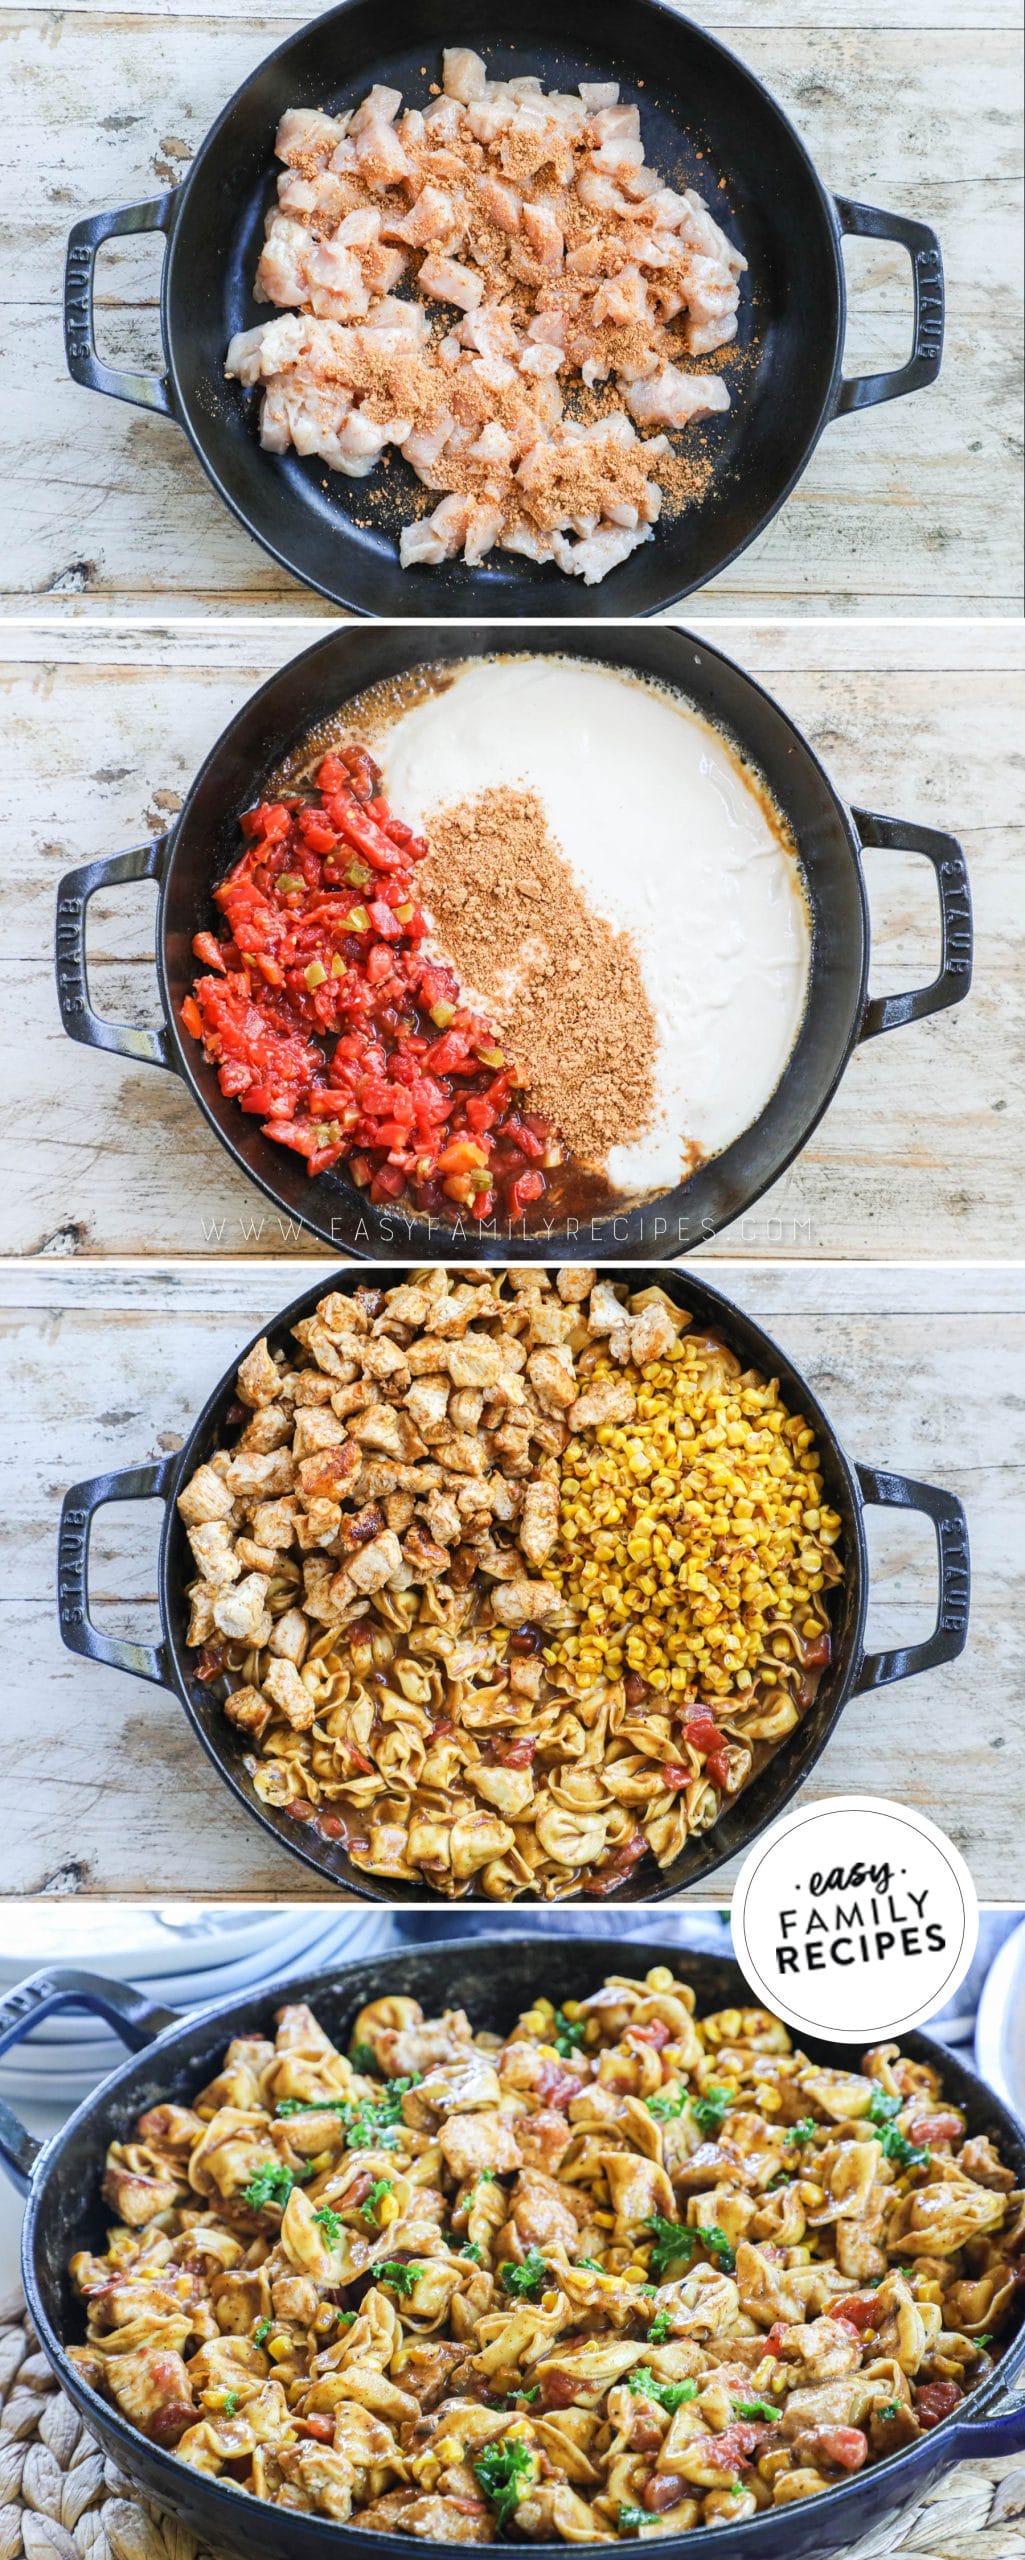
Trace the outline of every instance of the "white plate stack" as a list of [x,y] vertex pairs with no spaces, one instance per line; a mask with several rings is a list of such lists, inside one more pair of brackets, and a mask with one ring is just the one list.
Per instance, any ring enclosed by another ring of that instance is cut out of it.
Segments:
[[[183,2012],[212,2001],[237,1997],[300,1969],[318,1970],[400,1943],[391,1914],[311,1907],[207,1907],[190,1904],[154,1907],[77,1902],[72,1913],[66,1900],[0,1905],[0,1997],[38,1969],[66,1965],[134,1984],[162,2004]],[[46,2018],[17,2046],[0,2057],[0,2092],[12,2105],[36,2103],[68,2113],[124,2058],[125,2049],[115,2031],[93,2015],[71,2012]]]

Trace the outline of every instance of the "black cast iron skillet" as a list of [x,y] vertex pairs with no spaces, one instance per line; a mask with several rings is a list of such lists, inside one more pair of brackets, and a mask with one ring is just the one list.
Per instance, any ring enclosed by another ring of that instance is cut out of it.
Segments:
[[[764,87],[720,44],[659,0],[561,0],[557,14],[539,0],[482,13],[478,0],[449,0],[427,36],[421,0],[346,0],[283,43],[237,91],[202,144],[183,183],[164,197],[79,221],[70,234],[65,281],[65,348],[77,382],[163,414],[183,427],[219,496],[279,564],[332,600],[364,615],[423,615],[644,614],[667,606],[718,573],[761,533],[795,486],[830,419],[919,388],[937,378],[943,343],[943,278],[939,241],[926,224],[831,195],[819,179],[796,132]],[[316,459],[271,458],[258,447],[254,396],[223,379],[229,336],[268,315],[250,293],[276,173],[272,139],[286,106],[351,107],[375,81],[400,88],[407,103],[426,105],[428,80],[439,75],[441,41],[481,50],[492,78],[535,72],[549,88],[614,77],[640,109],[649,162],[678,186],[695,185],[748,255],[731,413],[696,432],[715,463],[709,492],[596,587],[497,551],[482,568],[399,569],[396,545],[403,493],[418,484],[399,459],[386,474],[398,506],[380,518],[381,471],[371,483],[351,483]],[[95,253],[106,238],[141,230],[166,235],[161,304],[165,372],[152,376],[112,369],[95,352],[92,306]],[[842,379],[846,312],[842,237],[854,234],[897,242],[910,257],[914,299],[912,354],[888,373]]]
[[[616,1965],[614,1932],[600,1938],[472,1938],[349,1963],[319,1976],[301,1976],[241,2002],[214,2004],[183,2020],[128,1987],[64,1968],[30,1977],[0,2003],[0,2053],[55,2009],[86,2008],[99,2013],[122,2034],[134,2057],[109,2076],[47,2144],[39,2146],[0,2101],[0,2159],[28,2196],[21,2249],[28,2307],[59,2382],[101,2444],[147,2495],[183,2520],[203,2543],[248,2560],[328,2560],[362,2552],[369,2560],[389,2547],[374,2533],[268,2507],[195,2472],[146,2440],[81,2378],[65,2351],[85,2334],[82,2314],[65,2269],[74,2249],[103,2247],[107,2220],[99,2190],[108,2144],[126,2138],[139,2112],[163,2099],[188,2105],[218,2068],[231,2037],[273,2031],[273,2016],[286,2001],[308,2000],[328,2034],[344,2050],[360,2007],[372,1999],[397,1993],[419,1999],[426,2014],[464,2005],[475,2026],[507,2033],[540,1989],[557,2004],[594,1992]],[[662,2539],[685,2560],[826,2560],[922,2495],[931,2479],[957,2462],[1025,2450],[1025,2402],[1008,2392],[1025,2363],[1025,2334],[1020,2320],[993,2373],[963,2407],[905,2450],[831,2490],[742,2523]],[[1025,2185],[1025,2128],[955,2056],[918,2031],[901,2039],[903,2051],[941,2071],[946,2094],[966,2115],[970,2134],[990,2134]],[[736,1964],[704,1954],[630,1941],[623,1958],[633,1978],[663,1962],[693,1985],[701,2013],[750,2001],[750,1990]],[[832,2067],[860,2069],[860,2051],[802,2039],[803,2050]],[[564,2560],[561,2545],[531,2544],[542,2560]]]
[[[208,757],[170,831],[145,845],[69,873],[59,886],[56,931],[57,989],[64,1028],[73,1039],[178,1072],[234,1162],[290,1220],[298,1219],[334,1249],[375,1258],[405,1249],[421,1260],[445,1256],[472,1239],[474,1260],[629,1257],[676,1256],[709,1239],[751,1207],[805,1145],[839,1083],[857,1043],[956,1004],[969,992],[972,963],[971,908],[965,859],[956,839],[928,827],[845,807],[802,733],[763,690],[728,658],[682,629],[633,625],[600,629],[553,623],[530,633],[529,655],[571,655],[673,684],[705,717],[726,730],[767,781],[798,842],[813,918],[811,977],[805,1018],[789,1062],[771,1099],[749,1130],[673,1192],[597,1217],[560,1212],[550,1196],[519,1221],[465,1229],[390,1207],[375,1209],[339,1166],[311,1180],[299,1158],[261,1135],[257,1120],[221,1094],[215,1071],[180,1027],[180,1008],[193,980],[192,935],[216,921],[210,888],[239,858],[239,814],[259,797],[263,782],[310,731],[365,686],[415,667],[490,656],[509,644],[502,624],[337,630],[285,665],[237,713]],[[141,877],[158,881],[157,970],[164,1020],[158,1029],[136,1029],[105,1022],[91,1010],[85,960],[85,909],[95,892]],[[908,993],[869,997],[870,915],[860,857],[864,848],[902,849],[924,856],[936,875],[943,929],[940,969],[932,983]]]
[[[826,1416],[800,1373],[761,1328],[691,1270],[657,1269],[640,1275],[635,1268],[607,1271],[610,1279],[658,1282],[674,1302],[691,1310],[698,1325],[716,1332],[747,1366],[779,1380],[786,1404],[809,1418],[821,1453],[828,1502],[842,1516],[844,1577],[832,1607],[833,1657],[809,1711],[711,1831],[691,1839],[677,1861],[661,1872],[646,1858],[618,1890],[619,1900],[662,1900],[676,1895],[746,1848],[792,1799],[818,1759],[849,1697],[948,1663],[962,1651],[967,1639],[970,1581],[967,1520],[959,1498],[905,1476],[850,1462]],[[233,1399],[240,1353],[211,1395],[182,1449],[156,1463],[86,1480],[65,1495],[59,1531],[58,1604],[62,1640],[71,1651],[175,1690],[203,1746],[239,1802],[284,1846],[345,1893],[380,1901],[423,1902],[423,1885],[373,1878],[351,1863],[340,1843],[321,1839],[309,1823],[260,1801],[246,1772],[246,1743],[192,1671],[185,1639],[189,1612],[184,1590],[196,1573],[175,1499],[200,1462],[225,1442],[224,1416]],[[867,1504],[916,1510],[930,1518],[936,1533],[939,1581],[936,1626],[925,1642],[883,1653],[867,1653],[862,1642],[870,1589],[863,1513]],[[95,1628],[89,1616],[88,1557],[91,1522],[105,1502],[151,1499],[164,1503],[157,1578],[163,1641],[154,1647],[118,1639]],[[361,1274],[349,1268],[306,1289],[268,1328],[270,1347],[294,1349],[289,1330],[332,1287],[349,1292],[361,1284]],[[411,1275],[392,1265],[375,1275],[375,1285],[392,1286]]]

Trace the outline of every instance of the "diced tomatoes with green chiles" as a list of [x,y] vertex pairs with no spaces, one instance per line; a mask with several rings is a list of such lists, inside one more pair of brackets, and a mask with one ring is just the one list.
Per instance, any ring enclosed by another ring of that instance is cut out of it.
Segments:
[[212,894],[225,922],[221,933],[197,932],[192,951],[203,967],[181,1009],[182,1024],[217,1070],[221,1090],[260,1119],[264,1135],[300,1155],[312,1176],[341,1161],[376,1205],[408,1200],[420,1213],[519,1218],[546,1193],[546,1177],[562,1153],[550,1122],[517,1106],[517,1079],[492,1021],[463,1003],[456,973],[424,950],[427,924],[416,894],[415,874],[428,846],[393,814],[380,789],[380,771],[364,748],[344,747],[323,757],[311,795],[258,803],[241,818],[246,851]]

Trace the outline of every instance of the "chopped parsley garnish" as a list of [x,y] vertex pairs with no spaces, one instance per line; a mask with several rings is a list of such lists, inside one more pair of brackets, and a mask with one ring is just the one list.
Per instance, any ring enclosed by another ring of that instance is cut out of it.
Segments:
[[484,2169],[479,2172],[475,2182],[475,2187],[485,2184],[497,2182],[497,2173],[490,2169]]
[[379,2078],[383,2076],[380,2065],[373,2049],[367,2041],[359,2041],[351,2046],[348,2058],[352,2068],[359,2073]]
[[512,2403],[523,2402],[528,2404],[533,2402],[539,2395],[540,2385],[536,2384],[532,2387],[517,2390],[504,2395],[507,2401]]
[[669,2311],[661,2308],[655,2315],[648,2330],[648,2343],[659,2345],[665,2343],[670,2334],[671,2324]]
[[674,2089],[666,2088],[646,2099],[645,2103],[649,2112],[657,2122],[665,2122],[679,2117],[685,2110],[687,2103],[687,2093],[681,2088]]
[[699,2227],[698,2238],[706,2248],[722,2272],[731,2273],[736,2265],[735,2252],[725,2233],[717,2226]]
[[767,2192],[779,2190],[787,2187],[794,2182],[794,2173],[781,2169],[774,2174],[768,2182]]
[[579,2268],[600,2273],[605,2273],[598,2261],[588,2256],[583,2256],[572,2262]]
[[680,2258],[689,2261],[697,2244],[697,2234],[692,2230],[656,2215],[651,2217],[646,2227],[653,2237],[650,2258],[651,2273],[659,2280],[673,2261]]
[[895,2161],[901,2169],[928,2165],[931,2155],[928,2146],[916,2146],[911,2144],[895,2124],[887,2124],[880,2137],[881,2148],[886,2158]]
[[642,2365],[634,2368],[627,2376],[628,2389],[636,2396],[641,2395],[657,2402],[668,2414],[673,2415],[679,2407],[697,2396],[698,2388],[697,2382],[689,2378],[679,2383],[664,2383],[657,2381],[649,2368]]
[[617,2527],[620,2533],[629,2533],[636,2532],[651,2525],[654,2518],[643,2507],[624,2503],[618,2508]]
[[976,2347],[981,2351],[987,2349],[992,2343],[992,2337],[993,2333],[982,2333],[976,2338],[975,2343]]
[[312,2112],[329,2112],[344,2117],[347,2102],[340,2099],[309,2099],[292,2097],[277,2103],[275,2113],[280,2120]]
[[[373,2181],[361,2209],[363,2219],[369,2224],[373,2224],[377,2217],[377,2207],[384,2198],[394,2192],[394,2182],[388,2178],[378,2178]],[[322,2219],[318,2214],[317,2219]]]
[[347,2150],[371,2148],[395,2149],[398,2138],[396,2127],[402,2122],[402,2099],[406,2092],[417,2085],[422,2075],[414,2074],[390,2080],[381,2098],[311,2100],[287,2099],[279,2103],[276,2111],[279,2117],[289,2117],[300,2113],[323,2111],[337,2115],[345,2131]]
[[478,2265],[482,2265],[482,2251],[480,2245],[475,2241],[469,2239],[457,2244],[459,2255],[473,2262]]
[[332,2246],[338,2241],[342,2228],[341,2218],[330,2206],[322,2206],[314,2211],[313,2219],[322,2231],[327,2245]]
[[650,2262],[651,2272],[658,2278],[662,2277],[670,2264],[682,2257],[688,2264],[698,2246],[705,2247],[723,2272],[732,2272],[735,2262],[735,2254],[727,2237],[718,2226],[692,2228],[678,2225],[656,2215],[650,2218],[646,2228],[652,2235]]
[[815,2119],[806,2118],[801,2120],[787,2131],[786,2138],[788,2145],[803,2146],[813,2139],[819,2128]]
[[690,2097],[690,2111],[701,2132],[706,2135],[716,2134],[721,2128],[726,2112],[733,2102],[731,2094],[712,2084],[703,2095]]
[[571,2059],[584,2042],[586,2034],[586,2021],[570,2021],[561,2009],[555,2011],[555,2031],[553,2037],[556,2050],[562,2059]]
[[499,2270],[500,2281],[507,2292],[521,2299],[536,2300],[549,2280],[549,2269],[539,2250],[532,2244],[521,2263],[503,2262]]
[[313,2174],[312,2164],[304,2163],[295,2172],[284,2162],[262,2163],[242,2192],[241,2201],[253,2212],[259,2212],[272,2203],[285,2207],[295,2185],[306,2183]]
[[272,2323],[269,2318],[263,2318],[257,2324],[253,2333],[253,2342],[257,2347],[262,2346],[271,2331]]
[[373,2265],[369,2271],[374,2280],[388,2285],[402,2297],[411,2293],[422,2271],[418,2263],[387,2260]]
[[733,2406],[737,2415],[744,2420],[765,2420],[773,2424],[779,2416],[779,2410],[764,2399],[757,2398],[749,2400],[734,2401]]
[[900,2111],[903,2101],[899,2095],[890,2096],[876,2085],[873,2089],[867,2113],[869,2121],[876,2126],[886,2126]]
[[240,2394],[238,2390],[231,2390],[227,2395],[222,2405],[222,2416],[229,2419],[234,2416],[239,2404]]
[[484,2446],[473,2464],[473,2471],[480,2487],[493,2506],[496,2521],[500,2529],[509,2521],[526,2488],[537,2477],[537,2457],[526,2443],[513,2439],[496,2441]]
[[894,2418],[900,2413],[900,2403],[895,2400],[890,2402],[880,2409],[879,2415],[882,2420],[889,2420]]

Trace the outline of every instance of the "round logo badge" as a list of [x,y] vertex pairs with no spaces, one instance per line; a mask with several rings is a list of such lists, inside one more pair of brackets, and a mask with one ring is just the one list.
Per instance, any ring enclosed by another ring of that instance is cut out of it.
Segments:
[[922,2023],[948,2003],[971,1965],[978,1934],[978,1900],[969,1870],[953,1843],[924,1815],[884,1798],[849,1796],[826,1799],[784,1817],[753,1847],[736,1882],[731,1915],[735,1955],[758,2001],[800,2032],[836,2043],[878,2042]]

